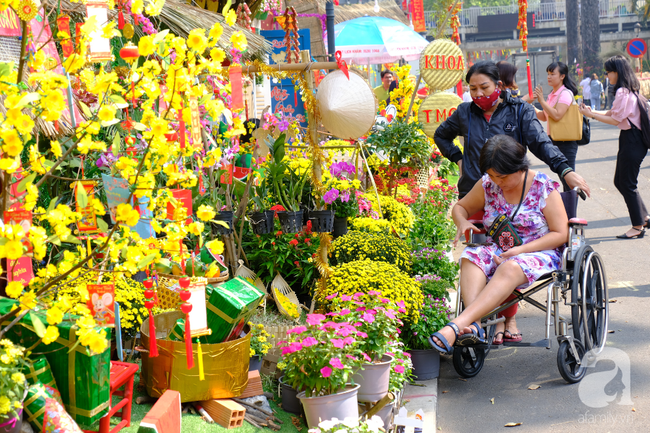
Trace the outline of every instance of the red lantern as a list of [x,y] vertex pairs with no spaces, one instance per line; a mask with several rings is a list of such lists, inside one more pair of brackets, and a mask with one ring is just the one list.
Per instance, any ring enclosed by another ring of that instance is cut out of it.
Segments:
[[139,56],[139,54],[138,47],[130,43],[127,44],[127,45],[123,47],[120,51],[120,57],[127,62],[130,63],[134,62]]
[[159,355],[157,347],[156,335],[155,326],[152,310],[155,304],[155,300],[153,298],[155,297],[155,293],[152,289],[153,285],[153,279],[148,279],[142,282],[146,289],[144,293],[146,299],[144,304],[146,309],[148,309],[149,313],[149,334],[150,338],[149,357],[156,357]]

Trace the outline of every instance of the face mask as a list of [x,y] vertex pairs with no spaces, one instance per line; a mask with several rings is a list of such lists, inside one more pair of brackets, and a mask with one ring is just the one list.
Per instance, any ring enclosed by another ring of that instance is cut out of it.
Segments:
[[472,97],[473,102],[484,111],[486,111],[493,107],[497,102],[501,92],[497,86],[493,93],[489,96],[476,97]]

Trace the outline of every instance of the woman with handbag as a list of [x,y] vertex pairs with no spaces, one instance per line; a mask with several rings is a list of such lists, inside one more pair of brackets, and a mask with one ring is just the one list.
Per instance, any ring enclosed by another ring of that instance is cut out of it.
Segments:
[[[540,121],[548,121],[547,131],[553,143],[565,156],[571,169],[575,170],[576,159],[578,147],[577,141],[582,137],[582,118],[573,97],[578,93],[578,89],[570,77],[567,65],[561,62],[554,62],[547,67],[547,82],[553,89],[545,101],[542,87],[538,86],[534,91],[534,95],[544,110],[542,111],[536,109],[537,117]],[[562,179],[564,191],[571,190],[570,186]]]
[[641,130],[642,125],[641,116],[647,114],[640,108],[638,95],[640,84],[630,64],[624,57],[619,55],[611,57],[606,61],[604,65],[609,82],[615,88],[615,97],[610,111],[596,111],[582,104],[579,109],[585,116],[620,128],[619,143],[614,179],[614,185],[623,196],[631,219],[632,228],[616,238],[624,239],[643,238],[645,233],[645,228],[650,228],[648,212],[637,188],[640,167],[648,151]]
[[483,222],[490,230],[492,243],[466,248],[461,257],[460,287],[465,310],[444,328],[432,335],[429,341],[433,348],[443,353],[450,353],[453,345],[461,346],[485,343],[485,334],[478,323],[482,317],[501,304],[515,289],[527,287],[543,275],[560,268],[562,259],[561,248],[568,238],[568,218],[558,189],[560,185],[542,173],[530,170],[525,147],[508,135],[495,135],[487,141],[481,150],[480,159],[480,169],[485,173],[468,194],[452,208],[452,217],[458,229],[455,243],[466,230],[478,228],[467,219],[482,208],[485,212]]

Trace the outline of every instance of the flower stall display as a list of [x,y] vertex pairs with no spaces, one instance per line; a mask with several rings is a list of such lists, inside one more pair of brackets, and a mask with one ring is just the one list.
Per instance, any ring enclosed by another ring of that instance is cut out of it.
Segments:
[[345,235],[338,238],[332,245],[331,252],[332,256],[331,260],[333,265],[346,263],[357,260],[369,259],[375,261],[383,261],[395,265],[402,271],[407,273],[411,273],[411,252],[405,241],[383,232],[373,232],[351,231]]
[[0,345],[0,428],[7,428],[12,424],[19,423],[22,417],[23,407],[23,402],[26,392],[28,384],[24,372],[31,364],[25,355],[25,348],[16,345],[7,339],[1,339]]
[[391,226],[391,232],[395,232],[402,238],[406,238],[409,234],[415,223],[415,216],[410,208],[406,205],[398,201],[393,197],[386,195],[379,195],[378,198],[375,194],[367,193],[362,196],[370,203],[371,207],[370,214],[378,213],[381,210],[382,219],[387,220]]
[[259,370],[261,365],[262,357],[267,354],[269,350],[273,347],[268,340],[270,338],[274,338],[276,337],[268,332],[263,324],[254,324],[251,322],[247,322],[251,330],[250,353],[251,362],[250,360],[250,370]]

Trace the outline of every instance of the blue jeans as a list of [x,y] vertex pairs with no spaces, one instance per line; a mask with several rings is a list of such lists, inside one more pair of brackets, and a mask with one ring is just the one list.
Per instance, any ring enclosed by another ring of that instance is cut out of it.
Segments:
[[[553,139],[553,144],[558,147],[562,154],[566,157],[568,165],[575,171],[576,163],[576,159],[578,147],[576,141],[554,141]],[[571,190],[567,183],[562,179],[562,183],[565,192]]]
[[600,98],[596,98],[592,97],[590,101],[591,103],[591,109],[594,110],[600,110],[600,106],[601,106],[600,102]]

